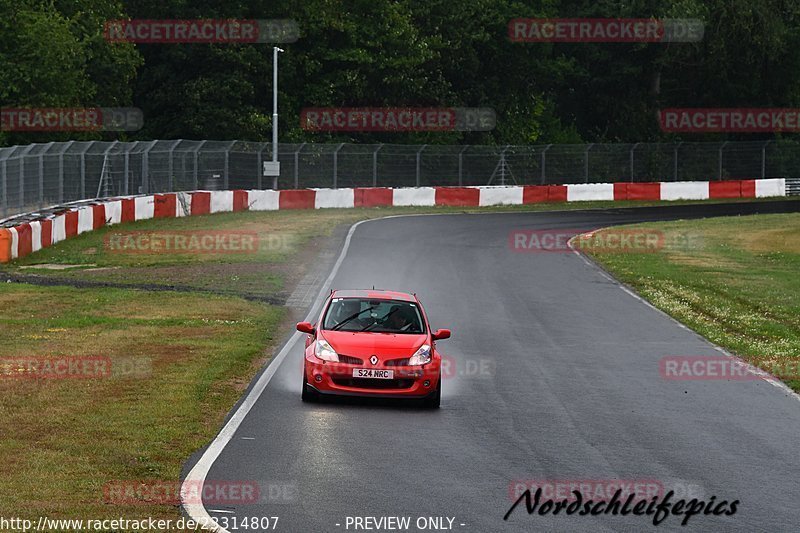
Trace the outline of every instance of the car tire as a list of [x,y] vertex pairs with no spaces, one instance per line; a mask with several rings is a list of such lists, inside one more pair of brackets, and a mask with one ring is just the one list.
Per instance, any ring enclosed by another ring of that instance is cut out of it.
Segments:
[[436,409],[440,408],[441,396],[441,379],[440,379],[434,392],[423,400],[423,405],[425,408]]
[[319,402],[319,393],[315,390],[310,387],[307,382],[304,373],[303,378],[303,386],[301,396],[302,402]]

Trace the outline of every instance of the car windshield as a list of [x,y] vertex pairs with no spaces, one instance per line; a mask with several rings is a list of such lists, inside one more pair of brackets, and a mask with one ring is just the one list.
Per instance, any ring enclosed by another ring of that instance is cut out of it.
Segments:
[[416,303],[407,301],[383,299],[379,300],[356,298],[334,298],[328,308],[323,321],[323,329],[356,332],[365,332],[407,334],[421,334],[426,332],[419,307]]

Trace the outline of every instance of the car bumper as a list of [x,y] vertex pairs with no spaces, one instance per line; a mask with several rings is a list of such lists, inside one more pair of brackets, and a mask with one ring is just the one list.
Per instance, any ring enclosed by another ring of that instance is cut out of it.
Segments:
[[389,380],[381,379],[353,378],[353,369],[368,367],[363,365],[351,365],[323,362],[314,356],[305,358],[305,375],[308,386],[323,395],[335,395],[392,398],[425,398],[435,392],[440,379],[440,362],[436,359],[427,365],[408,367],[385,367],[381,366],[369,367],[378,370],[393,370],[393,379]]

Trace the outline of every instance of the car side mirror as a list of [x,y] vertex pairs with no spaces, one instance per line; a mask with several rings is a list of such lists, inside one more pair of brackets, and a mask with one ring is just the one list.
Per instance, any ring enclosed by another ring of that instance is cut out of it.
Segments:
[[315,333],[315,328],[311,323],[307,322],[300,322],[296,324],[296,329],[300,332],[309,334],[314,335]]
[[432,335],[432,340],[437,341],[435,340],[440,340],[447,339],[451,337],[451,331],[448,329],[440,329],[435,331]]

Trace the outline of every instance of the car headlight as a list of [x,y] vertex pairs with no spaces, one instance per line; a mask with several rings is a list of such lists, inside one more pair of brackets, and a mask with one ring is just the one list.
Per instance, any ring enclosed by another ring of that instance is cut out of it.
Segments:
[[338,355],[329,343],[325,340],[319,337],[316,342],[315,349],[315,354],[318,358],[326,361],[337,362],[339,361]]
[[423,365],[429,363],[431,360],[431,349],[430,345],[423,344],[409,359],[408,365]]

